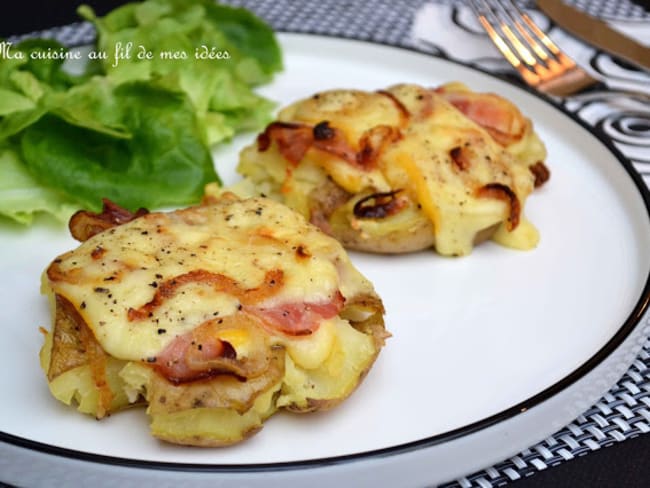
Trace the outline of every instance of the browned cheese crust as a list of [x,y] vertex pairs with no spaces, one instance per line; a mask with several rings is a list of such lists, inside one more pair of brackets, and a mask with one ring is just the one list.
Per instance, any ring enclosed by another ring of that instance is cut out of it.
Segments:
[[[99,418],[129,406],[146,403],[153,435],[168,442],[199,446],[221,446],[239,442],[261,429],[264,421],[281,407],[298,413],[332,408],[352,393],[372,366],[388,335],[383,322],[383,305],[369,282],[351,265],[340,244],[284,206],[267,199],[242,200],[229,193],[218,199],[208,199],[203,205],[168,213],[139,211],[136,216],[107,201],[103,213],[78,212],[71,221],[72,234],[83,242],[78,248],[56,258],[47,269],[43,280],[53,306],[53,326],[40,355],[53,396]],[[323,279],[321,289],[309,281],[317,272]]]

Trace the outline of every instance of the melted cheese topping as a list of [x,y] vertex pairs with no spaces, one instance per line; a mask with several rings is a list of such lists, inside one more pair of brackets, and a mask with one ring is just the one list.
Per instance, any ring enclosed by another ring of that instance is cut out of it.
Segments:
[[[278,292],[262,299],[259,305],[265,307],[297,303],[323,303],[340,293],[346,298],[362,293],[374,293],[371,285],[352,265],[341,245],[285,206],[264,198],[244,200],[223,199],[214,204],[166,213],[152,213],[93,236],[75,249],[54,260],[55,273],[48,273],[50,291],[64,297],[72,304],[91,329],[103,349],[114,358],[140,361],[155,357],[177,337],[216,317],[226,317],[236,313],[242,304],[236,293],[199,281],[185,281],[140,320],[133,320],[130,314],[152,301],[163,284],[173,284],[175,278],[195,272],[223,275],[240,289],[255,289],[262,286],[270,271],[281,270],[283,283]],[[331,341],[331,327],[326,325],[307,340],[279,334],[272,340],[286,345],[296,340],[300,343],[287,348],[297,362],[321,360]],[[231,329],[219,330],[219,337],[232,345],[240,358],[254,353],[249,349],[256,346],[245,330]]]
[[[414,85],[397,85],[380,92],[363,92],[356,90],[333,90],[296,102],[280,112],[278,119],[283,122],[314,125],[327,121],[331,127],[344,134],[352,149],[360,151],[359,141],[375,127],[388,125],[399,131],[400,138],[385,145],[369,167],[362,167],[331,152],[310,148],[297,168],[286,171],[287,163],[274,145],[264,151],[253,145],[242,152],[238,171],[259,183],[269,178],[285,189],[280,198],[304,214],[309,215],[304,195],[319,187],[313,178],[302,178],[301,167],[320,168],[341,187],[352,194],[373,193],[401,189],[420,207],[424,218],[431,220],[437,252],[447,255],[464,255],[471,252],[477,234],[486,229],[500,227],[493,237],[496,242],[519,249],[530,249],[538,243],[539,235],[527,220],[526,229],[516,232],[517,224],[508,223],[515,212],[507,198],[495,198],[497,192],[481,192],[482,186],[493,185],[508,189],[517,203],[516,220],[534,186],[535,178],[529,167],[545,158],[545,148],[533,130],[531,122],[511,103],[494,94],[476,94],[460,83],[452,83],[433,90]],[[363,233],[364,219],[356,219],[355,223]],[[299,193],[301,197],[292,196],[291,190]]]
[[278,119],[282,121],[299,121],[315,125],[324,120],[329,121],[332,126],[341,129],[354,149],[358,149],[357,144],[363,134],[368,129],[380,125],[400,125],[402,118],[400,110],[390,98],[379,94],[355,90],[332,90],[315,95],[298,103],[292,104],[280,112]]

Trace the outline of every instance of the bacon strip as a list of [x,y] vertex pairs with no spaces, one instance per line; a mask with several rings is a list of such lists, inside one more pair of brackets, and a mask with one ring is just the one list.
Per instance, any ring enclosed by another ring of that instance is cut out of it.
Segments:
[[309,125],[301,124],[276,121],[268,125],[264,131],[257,137],[258,149],[262,153],[270,147],[272,141],[276,142],[279,151],[286,160],[294,166],[297,166],[313,143],[314,141],[313,130]]
[[434,91],[443,96],[447,101],[469,118],[488,131],[492,138],[502,146],[507,146],[520,140],[524,135],[526,127],[525,120],[518,108],[504,98],[488,93],[459,92],[448,90],[443,86]]
[[[258,367],[251,368],[250,365],[237,361],[236,352],[228,342],[220,340],[217,336],[219,325],[217,320],[210,320],[183,335],[176,338],[160,353],[158,357],[152,359],[154,369],[170,381],[175,384],[207,378],[219,374],[232,374],[240,378],[246,378],[255,374],[259,374]],[[237,324],[241,327],[246,324]],[[219,319],[222,324],[224,319]]]
[[[154,368],[172,383],[177,384],[203,379],[222,374],[229,374],[244,379],[258,376],[267,369],[268,358],[265,354],[239,360],[235,350],[227,341],[219,339],[219,332],[226,329],[234,329],[248,334],[249,341],[266,341],[257,328],[262,327],[270,329],[271,333],[281,333],[293,336],[309,335],[315,331],[323,320],[336,316],[343,308],[345,299],[338,290],[328,302],[301,302],[280,304],[272,307],[262,307],[256,304],[262,298],[266,298],[278,285],[282,285],[282,272],[268,272],[264,283],[258,288],[245,290],[231,278],[199,271],[195,275],[189,273],[164,284],[151,302],[137,310],[129,309],[129,319],[136,320],[146,316],[166,298],[174,295],[178,287],[185,283],[198,280],[206,281],[218,288],[238,296],[243,305],[240,312],[222,318],[208,320],[191,331],[174,339],[157,358],[150,358]],[[258,348],[267,346],[258,343]]]
[[[277,121],[270,123],[257,139],[258,151],[263,152],[269,149],[272,141],[276,142],[279,152],[292,167],[297,166],[311,147],[330,154],[364,170],[369,170],[373,168],[380,153],[387,145],[399,139],[402,135],[397,128],[385,125],[376,126],[366,131],[359,142],[360,148],[358,152],[352,148],[340,130],[330,126],[327,121],[323,121],[312,127],[305,124],[282,122]],[[291,175],[291,171],[288,167],[287,175]]]
[[307,302],[288,303],[275,306],[271,308],[245,307],[244,310],[261,319],[265,325],[269,326],[275,331],[279,331],[285,334],[295,336],[308,335],[314,332],[318,327],[322,320],[331,318],[337,315],[343,308],[345,300],[342,294],[337,290],[331,300],[323,303]]
[[115,227],[133,220],[148,213],[147,209],[141,208],[133,213],[121,207],[108,199],[103,198],[103,208],[101,213],[94,213],[89,211],[81,210],[75,213],[71,218],[69,222],[69,229],[73,237],[82,243],[91,237],[110,228]]
[[477,194],[479,197],[494,198],[502,200],[508,203],[510,209],[507,221],[507,230],[512,231],[519,225],[521,209],[520,203],[516,195],[511,188],[506,185],[499,183],[489,183],[478,189]]

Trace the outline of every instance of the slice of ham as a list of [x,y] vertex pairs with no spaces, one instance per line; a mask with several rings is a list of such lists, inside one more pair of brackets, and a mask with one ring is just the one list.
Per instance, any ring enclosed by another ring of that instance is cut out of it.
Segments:
[[[223,374],[233,375],[243,380],[256,377],[263,373],[268,367],[268,337],[263,330],[276,334],[280,333],[292,336],[308,335],[316,331],[323,320],[336,316],[344,306],[344,297],[337,291],[330,301],[312,303],[306,302],[288,303],[267,307],[247,305],[234,315],[207,321],[190,331],[175,338],[157,357],[147,359],[158,372],[175,385]],[[230,329],[238,331],[248,337],[249,348],[257,352],[246,358],[239,358],[235,348],[227,341],[220,338],[220,332]]]
[[507,100],[495,94],[489,93],[476,93],[443,86],[436,89],[435,92],[441,95],[457,109],[480,126],[487,130],[494,140],[502,146],[507,146],[518,141],[524,136],[528,123],[516,106]]
[[268,125],[264,131],[258,135],[257,142],[259,151],[264,153],[270,146],[272,141],[277,142],[278,150],[287,161],[293,166],[297,166],[313,143],[314,139],[313,131],[312,127],[302,124],[275,121]]
[[341,130],[329,125],[329,121],[323,121],[312,127],[308,124],[281,122],[277,121],[270,123],[257,139],[258,151],[263,152],[268,150],[274,140],[277,145],[278,151],[289,164],[287,168],[287,176],[291,175],[292,169],[299,165],[309,149],[313,148],[338,158],[362,170],[373,170],[380,153],[390,144],[401,138],[401,134],[398,128],[384,125],[379,125],[366,130],[358,142],[359,146],[358,152],[353,148]]
[[316,331],[322,321],[336,316],[342,310],[345,300],[342,294],[338,290],[330,301],[324,302],[299,302],[279,304],[269,308],[265,307],[244,307],[245,311],[257,317],[273,332],[280,332],[287,335],[297,336],[308,335]]
[[215,334],[214,320],[203,324],[191,331],[174,339],[156,358],[149,358],[150,362],[155,363],[154,367],[162,375],[175,384],[204,378],[220,374],[228,373],[244,377],[247,373],[233,360],[237,357],[233,348],[226,342],[219,339]]

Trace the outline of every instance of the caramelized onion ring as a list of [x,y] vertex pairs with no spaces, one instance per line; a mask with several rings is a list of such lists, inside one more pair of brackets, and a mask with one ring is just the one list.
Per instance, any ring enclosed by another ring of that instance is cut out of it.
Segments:
[[147,303],[136,309],[132,308],[128,309],[128,320],[133,321],[144,320],[152,315],[154,310],[162,305],[164,301],[176,295],[178,288],[188,283],[198,282],[212,286],[216,290],[225,292],[238,298],[241,303],[245,305],[254,304],[277,293],[283,285],[284,274],[282,270],[271,270],[266,273],[263,283],[258,288],[244,289],[239,283],[228,276],[199,269],[188,272],[169,279],[159,285],[153,298]]
[[494,198],[499,199],[508,203],[510,209],[507,221],[507,229],[510,231],[514,230],[518,225],[520,220],[521,206],[518,198],[511,188],[504,184],[498,183],[489,183],[478,189],[477,194],[479,197]]
[[387,217],[400,211],[405,206],[404,202],[396,198],[396,195],[402,191],[400,188],[395,191],[374,193],[361,199],[354,205],[353,212],[357,218],[366,219],[379,219]]

